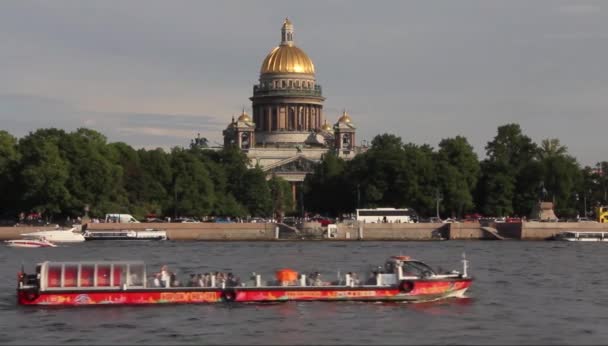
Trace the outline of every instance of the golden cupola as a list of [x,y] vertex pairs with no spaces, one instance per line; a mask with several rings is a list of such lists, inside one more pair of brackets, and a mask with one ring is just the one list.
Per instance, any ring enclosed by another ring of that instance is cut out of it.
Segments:
[[294,45],[293,36],[293,25],[286,17],[281,30],[281,41],[280,45],[276,47],[267,55],[262,64],[260,72],[262,75],[267,74],[297,73],[308,74],[314,74],[315,70],[313,62],[304,51]]
[[241,115],[239,116],[238,121],[247,122],[251,122],[251,119],[249,115],[243,110]]
[[352,119],[351,118],[346,111],[347,110],[344,110],[342,116],[338,119],[338,123],[345,123],[347,124],[352,123]]

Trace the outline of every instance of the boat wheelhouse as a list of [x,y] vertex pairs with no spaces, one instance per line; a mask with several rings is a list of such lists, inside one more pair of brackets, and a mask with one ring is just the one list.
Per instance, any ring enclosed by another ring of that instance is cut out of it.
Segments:
[[467,262],[463,258],[464,272],[438,273],[421,261],[413,260],[406,256],[392,256],[385,264],[374,271],[373,276],[361,282],[356,273],[349,272],[337,281],[325,282],[316,274],[308,275],[286,268],[276,271],[274,279],[264,282],[259,274],[252,274],[250,281],[242,283],[214,276],[208,281],[201,280],[199,285],[184,285],[173,279],[164,285],[157,281],[165,275],[160,272],[150,275],[143,261],[58,262],[44,262],[37,264],[35,274],[20,272],[17,292],[19,305],[57,305],[136,304],[246,302],[307,301],[342,301],[346,300],[361,301],[395,301],[412,302],[429,301],[454,297],[463,297],[473,279],[467,275]]

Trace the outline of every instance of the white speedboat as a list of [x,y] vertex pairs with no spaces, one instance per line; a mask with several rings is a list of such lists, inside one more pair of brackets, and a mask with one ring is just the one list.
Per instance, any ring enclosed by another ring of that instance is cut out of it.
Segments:
[[7,246],[14,247],[37,248],[44,247],[58,247],[48,240],[44,238],[32,237],[27,238],[12,240],[6,240],[5,242]]
[[49,241],[56,243],[69,243],[84,242],[85,238],[78,226],[68,229],[62,229],[42,231],[35,232],[22,234],[23,236],[32,237],[45,238]]
[[584,231],[566,231],[558,234],[555,238],[557,240],[570,241],[593,242],[604,242],[608,241],[608,232]]

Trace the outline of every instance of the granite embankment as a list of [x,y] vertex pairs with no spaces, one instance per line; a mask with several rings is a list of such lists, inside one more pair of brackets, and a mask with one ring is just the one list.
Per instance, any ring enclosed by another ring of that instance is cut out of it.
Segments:
[[[341,223],[329,229],[321,227],[319,223],[307,223],[298,229],[283,224],[267,223],[141,223],[137,224],[91,223],[83,225],[84,229],[106,231],[125,229],[139,230],[150,229],[166,230],[169,240],[230,241],[306,240],[358,241],[409,241],[432,240],[546,240],[563,231],[601,231],[608,232],[608,224],[582,222],[578,223],[536,222],[511,223],[467,223],[424,223],[410,224],[388,223]],[[0,240],[20,238],[20,234],[55,228],[51,227],[21,227],[0,227]]]

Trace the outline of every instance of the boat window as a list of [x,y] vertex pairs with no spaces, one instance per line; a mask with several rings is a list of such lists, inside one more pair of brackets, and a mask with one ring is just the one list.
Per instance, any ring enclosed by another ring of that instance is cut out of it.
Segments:
[[115,264],[113,265],[112,286],[120,286],[124,283],[126,283],[126,277],[127,273],[125,264]]
[[100,287],[110,286],[110,280],[111,270],[110,265],[98,265],[97,268],[97,286]]
[[66,264],[64,268],[64,276],[63,287],[76,287],[77,285],[78,269],[78,265],[70,264],[71,265]]
[[130,265],[129,266],[129,277],[127,283],[128,286],[143,286],[144,284],[143,280],[145,276],[144,266],[140,264],[132,264]]
[[427,265],[423,263],[419,262],[411,261],[407,261],[402,264],[403,275],[406,276],[420,276],[424,273],[428,271],[431,274],[435,274],[433,270]]
[[47,286],[51,288],[56,287],[61,287],[61,278],[62,268],[61,264],[52,264],[48,266],[47,275]]
[[94,286],[94,274],[95,270],[94,265],[83,265],[81,266],[80,277],[80,287],[90,287]]
[[393,273],[395,272],[394,267],[394,262],[388,261],[385,264],[385,272],[388,273]]

